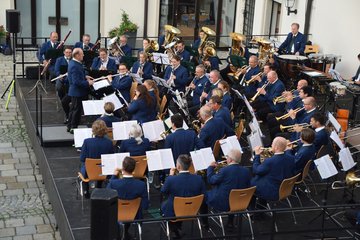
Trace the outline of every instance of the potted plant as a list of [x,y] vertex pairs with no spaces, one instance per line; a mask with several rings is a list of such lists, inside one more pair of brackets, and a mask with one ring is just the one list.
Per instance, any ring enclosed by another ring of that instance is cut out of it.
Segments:
[[120,24],[119,27],[116,27],[110,30],[108,34],[110,38],[116,37],[117,36],[119,37],[124,34],[128,36],[129,38],[128,44],[133,47],[135,47],[136,37],[138,26],[138,25],[134,23],[129,19],[129,15],[123,10],[122,11],[122,16],[121,14],[122,19]]
[[0,44],[5,44],[6,40],[6,33],[5,29],[3,25],[0,25]]

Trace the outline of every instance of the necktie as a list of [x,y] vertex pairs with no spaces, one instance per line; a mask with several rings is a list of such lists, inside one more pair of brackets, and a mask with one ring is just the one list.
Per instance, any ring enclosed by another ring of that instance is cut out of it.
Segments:
[[295,35],[293,35],[292,38],[291,43],[290,41],[289,52],[293,52],[293,49],[295,41]]

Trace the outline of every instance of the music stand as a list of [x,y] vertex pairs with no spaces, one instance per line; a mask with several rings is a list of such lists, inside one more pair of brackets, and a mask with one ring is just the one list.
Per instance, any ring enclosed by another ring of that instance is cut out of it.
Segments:
[[[38,66],[38,79],[34,85],[30,90],[28,93],[30,95],[36,88],[40,89],[39,88],[43,90],[47,96],[47,94],[48,94],[45,87],[44,86],[42,82],[41,75],[41,65],[39,61]],[[46,80],[46,74],[44,76],[45,78],[45,82]]]
[[89,51],[84,51],[84,59],[83,57],[84,64],[87,69],[90,69],[91,66],[94,58],[99,56],[99,54],[98,53],[94,51],[88,50]]
[[154,60],[153,61],[154,63],[162,65],[170,65],[170,60],[168,55],[163,53],[158,53],[154,52],[153,55]]

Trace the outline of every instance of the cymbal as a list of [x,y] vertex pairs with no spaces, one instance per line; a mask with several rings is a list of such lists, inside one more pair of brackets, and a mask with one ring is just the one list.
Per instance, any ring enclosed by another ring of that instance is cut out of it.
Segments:
[[230,35],[231,38],[236,41],[244,41],[246,39],[245,35],[239,34],[240,33],[231,32]]
[[216,34],[216,32],[211,29],[207,27],[203,27],[201,28],[207,35],[211,36],[215,36]]
[[164,29],[169,32],[176,34],[180,34],[181,32],[179,29],[170,25],[164,25]]

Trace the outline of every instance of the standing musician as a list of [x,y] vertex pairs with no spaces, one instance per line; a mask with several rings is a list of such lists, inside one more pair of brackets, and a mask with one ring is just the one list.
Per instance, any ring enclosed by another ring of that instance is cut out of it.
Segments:
[[323,145],[327,146],[329,142],[329,135],[326,129],[325,130],[326,119],[323,113],[315,112],[311,117],[310,123],[313,129],[314,127],[315,131],[315,135],[314,144],[316,152],[318,152],[322,145],[323,147]]
[[222,101],[221,97],[214,95],[209,99],[208,105],[211,109],[213,112],[213,117],[219,119],[223,120],[225,124],[226,124],[230,127],[232,127],[233,126],[229,109],[225,107],[223,107],[221,103]]
[[112,128],[112,123],[115,122],[119,122],[122,120],[114,115],[115,106],[114,105],[112,102],[106,102],[104,105],[104,114],[100,115],[102,116],[97,119],[100,120],[104,121],[107,127],[108,128]]
[[131,72],[139,75],[144,80],[148,79],[152,79],[153,71],[153,67],[151,63],[147,61],[148,58],[146,53],[142,51],[140,53],[139,51],[138,61],[135,62],[131,69]]
[[251,182],[251,186],[256,186],[256,191],[255,195],[262,200],[274,201],[279,199],[279,188],[283,180],[290,177],[294,176],[295,170],[295,160],[293,156],[285,153],[287,142],[285,138],[281,137],[277,137],[273,140],[271,148],[274,154],[275,155],[271,157],[264,160],[262,164],[260,161],[260,155],[263,150],[259,146],[255,148],[255,155],[253,163],[253,172],[255,175]]
[[190,96],[187,97],[192,100],[188,101],[189,110],[191,114],[191,115],[195,116],[200,107],[201,104],[200,99],[206,85],[208,84],[209,80],[206,75],[205,72],[205,67],[201,64],[196,66],[195,71],[195,76],[193,80],[187,88],[187,89],[186,93],[190,92]]
[[131,120],[137,120],[140,124],[151,121],[155,120],[154,116],[156,116],[155,110],[154,105],[155,104],[146,87],[142,85],[138,85],[135,92],[135,96],[131,103],[130,103],[128,107],[128,111],[132,116]]
[[69,90],[68,94],[71,98],[71,105],[69,115],[69,121],[67,127],[68,133],[73,128],[77,128],[80,122],[81,115],[82,111],[82,101],[88,99],[89,86],[93,85],[92,77],[88,76],[85,76],[84,68],[83,67],[82,62],[84,54],[83,55],[83,50],[79,48],[74,48],[72,55],[72,60],[70,60],[68,68],[68,72]]
[[106,70],[111,71],[115,73],[117,69],[115,60],[112,59],[108,57],[107,50],[104,48],[100,48],[99,51],[99,57],[93,59],[93,64],[92,62],[91,69],[94,70]]
[[177,90],[180,92],[185,92],[185,88],[188,82],[189,74],[186,68],[181,65],[180,62],[180,57],[176,55],[172,57],[171,61],[171,65],[166,68],[165,71],[164,78],[174,91]]
[[151,149],[151,147],[149,139],[144,137],[143,134],[141,127],[137,124],[135,124],[131,126],[129,134],[129,139],[128,139],[121,141],[120,149],[119,152],[121,153],[125,152],[129,152],[131,157],[132,156],[141,156],[146,155],[146,151],[152,150]]
[[185,49],[185,44],[183,40],[179,40],[178,42],[177,40],[176,48],[176,52],[174,53],[180,57],[181,61],[184,61],[189,62],[190,60],[190,53],[186,50]]
[[222,106],[226,107],[231,111],[233,107],[233,101],[229,91],[230,90],[230,86],[229,85],[226,81],[222,80],[221,80],[218,85],[218,87],[223,93],[222,102]]
[[292,23],[291,26],[291,31],[287,36],[286,40],[281,44],[278,50],[281,52],[285,52],[285,54],[305,55],[304,54],[305,47],[306,43],[306,39],[305,37],[301,32],[300,34],[299,29],[300,25],[297,23]]
[[195,131],[190,129],[186,130],[183,127],[183,118],[180,114],[176,114],[171,116],[171,129],[174,131],[166,137],[165,141],[164,148],[171,148],[174,159],[177,159],[181,154],[185,154],[190,155],[190,151],[194,151],[196,149],[200,149],[204,147],[204,145],[198,137]]
[[84,51],[88,51],[92,49],[94,46],[94,44],[90,42],[90,35],[88,34],[84,34],[82,37],[82,41],[80,42],[76,42],[74,46],[74,48],[80,48]]
[[125,55],[126,56],[132,56],[132,47],[127,44],[128,39],[126,35],[121,35],[120,38],[120,47],[123,52]]
[[[37,55],[39,62],[46,66],[48,62],[51,59],[46,59],[46,54],[49,49],[55,49],[57,48],[59,44],[58,39],[58,33],[56,32],[51,32],[50,35],[50,40],[42,44],[38,55]],[[54,73],[55,60],[57,59],[52,59],[50,63],[50,65],[48,69],[51,75],[52,74]]]
[[200,100],[201,104],[206,98],[207,101],[211,98],[212,94],[212,90],[218,87],[218,85],[221,80],[220,72],[217,70],[212,70],[209,75],[209,79],[210,81],[205,86],[204,90],[201,95]]
[[202,106],[204,107],[201,107],[199,112],[200,114],[200,118],[203,125],[200,131],[199,136],[200,140],[204,143],[205,147],[210,147],[213,149],[215,142],[220,139],[230,136],[235,135],[234,131],[226,124],[225,124],[223,120],[217,118],[213,118],[212,113],[210,107],[206,106]]
[[[258,65],[258,58],[255,56],[251,56],[249,59],[249,67],[241,70],[241,73],[243,77],[242,82],[241,80],[240,85],[243,84],[243,81],[249,81],[249,80],[260,72],[260,68]],[[257,89],[259,85],[259,83],[258,81],[254,81],[256,82],[250,84],[244,88],[244,92],[246,95],[247,96],[253,96],[256,92]]]

